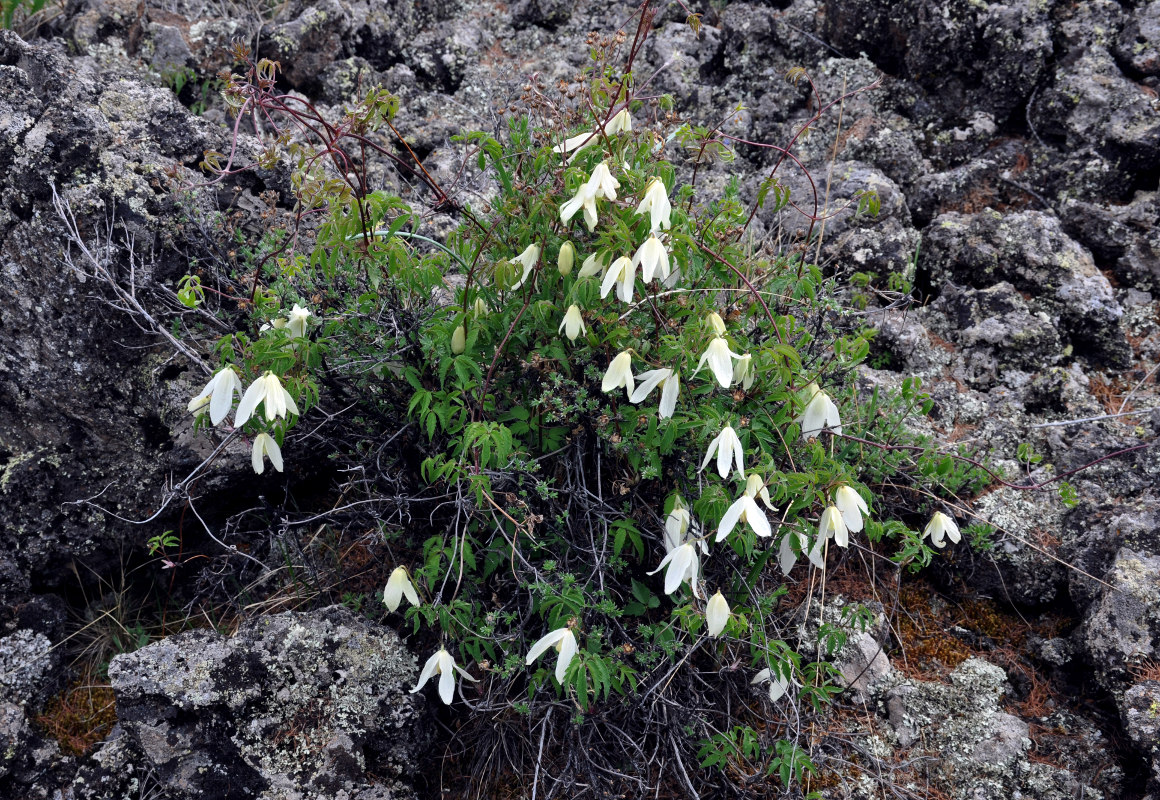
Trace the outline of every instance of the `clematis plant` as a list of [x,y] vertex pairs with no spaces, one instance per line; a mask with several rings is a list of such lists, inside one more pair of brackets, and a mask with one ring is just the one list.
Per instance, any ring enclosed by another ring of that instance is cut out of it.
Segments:
[[727,425],[719,433],[710,443],[699,470],[704,470],[716,452],[717,460],[717,469],[720,477],[726,478],[730,471],[730,461],[735,468],[739,478],[744,478],[743,451],[740,440],[732,427]]
[[280,449],[276,441],[267,433],[263,431],[254,438],[252,449],[252,466],[256,474],[263,474],[265,458],[268,457],[275,469],[279,472],[283,472],[283,461]]
[[658,416],[663,419],[673,417],[679,393],[679,373],[675,372],[669,368],[661,368],[644,372],[634,377],[641,382],[632,393],[629,398],[631,403],[637,404],[643,401],[657,386],[661,386],[661,394],[658,412]]
[[806,395],[809,399],[803,414],[800,418],[801,426],[801,434],[804,439],[815,438],[824,429],[831,429],[838,434],[842,434],[842,427],[838,409],[830,397],[814,383],[810,383],[805,390]]
[[205,386],[200,393],[189,402],[188,409],[191,413],[201,411],[208,403],[211,423],[216,426],[225,418],[232,406],[235,392],[240,394],[242,384],[235,370],[231,367],[225,367],[217,372]]
[[945,546],[944,537],[949,539],[954,543],[959,543],[961,539],[960,531],[954,519],[940,511],[936,511],[924,529],[923,538],[929,537],[934,546],[941,549]]
[[383,598],[385,604],[390,612],[396,612],[404,596],[413,606],[418,607],[421,603],[415,588],[410,579],[407,569],[400,565],[392,571],[385,588]]
[[668,198],[668,191],[662,181],[654,177],[648,184],[635,212],[638,215],[648,214],[650,218],[650,230],[654,232],[660,230],[668,230],[671,226],[671,205]]
[[707,632],[710,637],[717,637],[723,632],[730,616],[730,606],[719,590],[707,601],[705,614],[707,626]]
[[246,391],[240,402],[236,413],[234,425],[240,429],[251,417],[259,404],[263,404],[267,422],[280,417],[285,418],[288,413],[299,415],[299,410],[293,398],[282,385],[278,377],[271,371],[267,371],[264,375],[255,380]]
[[634,378],[631,368],[631,351],[624,351],[617,355],[610,364],[603,378],[602,385],[602,391],[607,393],[624,386],[630,399],[634,389]]
[[530,665],[545,652],[550,648],[554,647],[559,654],[554,673],[557,682],[563,685],[568,667],[578,651],[578,647],[575,635],[570,628],[565,627],[550,632],[533,644],[528,653],[525,661],[526,665]]
[[432,677],[439,675],[438,693],[443,703],[447,705],[451,704],[454,698],[455,680],[455,673],[472,682],[479,681],[457,665],[452,657],[445,648],[441,648],[427,660],[419,676],[417,685],[409,692],[413,694],[420,691]]
[[695,376],[707,362],[714,376],[722,388],[729,388],[734,380],[734,368],[731,359],[739,359],[743,357],[731,351],[728,344],[724,338],[718,336],[712,340],[700,359],[694,374]]
[[657,568],[648,574],[653,575],[665,568],[664,590],[666,594],[671,594],[679,588],[682,583],[686,582],[690,584],[694,596],[701,597],[698,585],[700,560],[693,543],[685,543],[675,548],[666,555]]

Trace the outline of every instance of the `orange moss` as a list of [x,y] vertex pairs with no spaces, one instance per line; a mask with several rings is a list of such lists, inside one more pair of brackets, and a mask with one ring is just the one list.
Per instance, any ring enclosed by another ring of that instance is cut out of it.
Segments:
[[85,675],[51,700],[36,720],[45,733],[57,741],[64,752],[78,756],[87,754],[108,735],[116,720],[115,697],[112,689],[107,682],[94,681],[93,676]]

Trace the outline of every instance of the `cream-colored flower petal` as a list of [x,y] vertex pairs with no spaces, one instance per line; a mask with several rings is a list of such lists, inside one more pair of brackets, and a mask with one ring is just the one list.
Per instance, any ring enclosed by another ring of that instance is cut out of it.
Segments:
[[834,493],[834,503],[841,513],[846,525],[850,532],[860,532],[863,528],[863,517],[869,515],[868,507],[858,492],[849,486],[843,485],[837,488]]
[[674,414],[679,394],[679,373],[674,372],[662,381],[662,392],[658,412],[658,416],[662,419],[671,418]]
[[706,612],[707,632],[710,637],[717,637],[722,633],[730,615],[730,608],[722,593],[719,591],[711,597],[706,606]]

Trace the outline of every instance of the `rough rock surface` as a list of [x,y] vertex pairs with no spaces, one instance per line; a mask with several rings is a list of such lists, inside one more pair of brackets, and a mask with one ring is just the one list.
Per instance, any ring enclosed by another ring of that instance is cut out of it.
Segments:
[[393,632],[375,628],[340,606],[318,612],[277,614],[246,623],[232,638],[201,630],[180,634],[114,660],[109,669],[124,737],[144,757],[137,763],[153,769],[174,797],[263,798],[402,798],[410,795],[407,781],[423,742],[416,734],[417,710],[408,692],[416,673],[414,660]]

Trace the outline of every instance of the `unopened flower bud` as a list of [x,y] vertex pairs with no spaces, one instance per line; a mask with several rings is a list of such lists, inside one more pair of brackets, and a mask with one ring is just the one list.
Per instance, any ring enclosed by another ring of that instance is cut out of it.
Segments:
[[566,241],[560,248],[557,263],[560,276],[568,276],[572,272],[575,259],[575,249],[573,245],[570,241]]
[[454,331],[451,340],[451,350],[452,354],[457,355],[464,353],[466,345],[466,333],[464,325],[458,325]]
[[715,312],[711,312],[707,317],[707,322],[718,336],[723,336],[727,330],[724,322],[720,315]]

